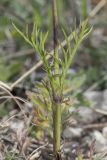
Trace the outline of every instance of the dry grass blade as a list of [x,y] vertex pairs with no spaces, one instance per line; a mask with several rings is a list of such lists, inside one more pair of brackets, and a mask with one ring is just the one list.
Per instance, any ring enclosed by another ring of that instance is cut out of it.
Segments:
[[[28,101],[22,98],[15,96],[14,95],[14,99],[16,99],[22,102],[27,103],[28,103]],[[1,96],[0,99],[13,99],[13,97],[11,96]]]
[[[16,103],[22,112],[25,118],[26,118],[26,116],[22,109],[22,107],[19,101],[17,101],[19,100],[15,98],[9,90],[10,88],[5,84],[4,86],[4,83],[1,83],[0,85],[0,89],[4,91],[6,92],[4,93],[7,93]],[[20,100],[22,100],[21,97]]]
[[46,145],[41,146],[33,151],[30,155],[29,154],[28,160],[34,160],[34,158],[36,158],[40,155],[40,151],[39,150],[47,146],[49,144],[44,144]]
[[4,88],[4,89],[11,90],[11,87],[8,87],[10,86],[5,83],[1,81],[0,82],[0,86]]
[[91,12],[89,15],[90,18],[92,18],[105,6],[107,2],[107,0],[101,0],[98,4]]
[[95,108],[91,106],[91,108],[94,112],[107,116],[107,111],[106,110],[98,109]]

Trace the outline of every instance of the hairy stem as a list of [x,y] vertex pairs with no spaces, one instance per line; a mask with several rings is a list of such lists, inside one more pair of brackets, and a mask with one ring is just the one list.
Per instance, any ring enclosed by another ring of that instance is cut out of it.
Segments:
[[[53,112],[53,139],[54,137],[53,142],[54,156],[55,160],[59,160],[60,158],[60,144],[61,128],[61,105],[60,105],[61,103],[59,102],[60,97],[59,95],[59,99],[57,94],[58,88],[55,87],[55,89],[53,95],[53,100],[52,104]],[[58,52],[57,48],[58,44],[58,23],[57,8],[57,2],[56,0],[52,0],[52,5],[53,21],[53,35],[54,51],[54,74],[57,75],[59,74],[59,65],[56,60],[57,58],[58,60]],[[59,82],[59,77],[55,76],[57,77],[55,79],[58,84]]]

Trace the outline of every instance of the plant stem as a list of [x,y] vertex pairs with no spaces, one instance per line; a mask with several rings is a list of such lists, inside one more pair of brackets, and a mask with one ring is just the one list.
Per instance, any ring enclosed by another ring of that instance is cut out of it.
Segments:
[[61,154],[60,156],[60,138],[61,134],[60,136],[61,132],[61,105],[57,103],[54,103],[53,101],[53,134],[54,140],[53,138],[54,142],[53,140],[53,146],[54,152],[55,160],[59,160],[57,159],[60,158]]
[[55,59],[59,58],[58,57],[58,53],[57,49],[58,43],[58,22],[57,9],[57,4],[56,0],[52,0],[52,6],[53,20],[53,36],[54,50],[54,64],[55,74],[58,74],[59,70],[59,68],[58,64],[57,64]]
[[[55,87],[55,89],[53,95],[53,100],[52,104],[53,112],[53,144],[54,156],[55,160],[59,160],[60,158],[60,145],[61,129],[61,108],[60,95],[57,95],[57,91],[61,89],[59,87],[59,89]],[[57,4],[56,0],[52,0],[52,5],[53,21],[53,35],[54,51],[54,74],[57,75],[59,74],[59,65],[56,60],[57,58],[58,60],[58,52],[57,48],[58,44],[58,23],[57,8]],[[59,82],[59,77],[56,76],[56,79],[55,79],[58,84]]]
[[82,18],[83,20],[87,18],[87,13],[88,15],[87,10],[87,0],[82,0],[81,4],[82,3],[81,11],[82,9]]

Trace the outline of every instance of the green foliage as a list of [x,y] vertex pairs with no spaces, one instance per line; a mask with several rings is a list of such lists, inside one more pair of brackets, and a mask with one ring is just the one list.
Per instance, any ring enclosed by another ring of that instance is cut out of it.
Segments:
[[33,104],[34,104],[33,113],[36,118],[37,118],[35,124],[41,128],[45,128],[45,127],[49,128],[50,127],[49,122],[52,121],[51,116],[52,118],[51,105],[49,97],[49,94],[46,89],[43,85],[44,84],[40,83],[35,87],[38,88],[38,92],[37,93],[29,92],[27,93],[29,98],[30,98]]
[[[87,27],[87,22],[85,21],[80,25],[79,32],[75,30],[72,34],[74,40],[74,44],[72,49],[70,43],[70,42],[65,32],[63,31],[65,39],[66,39],[67,45],[67,49],[64,49],[62,46],[62,49],[64,60],[62,60],[53,56],[53,61],[51,62],[51,66],[46,57],[48,54],[46,50],[45,49],[45,45],[48,34],[48,31],[44,36],[43,34],[36,26],[34,22],[34,24],[32,32],[30,38],[29,36],[27,30],[28,32],[28,28],[27,27],[26,32],[25,34],[18,29],[14,23],[13,25],[14,27],[17,31],[24,39],[24,40],[32,46],[39,55],[42,61],[43,61],[44,69],[46,72],[48,76],[49,80],[49,86],[52,86],[47,88],[51,97],[52,98],[53,93],[51,93],[57,89],[55,88],[59,88],[60,92],[60,94],[63,90],[63,88],[65,80],[67,73],[68,70],[72,62],[74,56],[77,50],[84,38],[86,38],[89,33],[90,33],[91,29]],[[57,75],[56,76],[53,72],[55,71],[53,69],[54,61],[61,67],[62,71]],[[57,76],[59,80],[57,81],[56,82],[56,78]]]
[[[47,58],[48,54],[48,53],[45,49],[45,44],[47,39],[48,33],[44,34],[37,28],[35,22],[34,24],[32,32],[30,36],[28,34],[28,27],[26,27],[26,32],[24,33],[19,30],[16,26],[17,25],[13,24],[14,27],[19,34],[23,37],[25,41],[33,47],[41,59],[43,63],[44,69],[46,71],[47,75],[46,79],[42,82],[43,85],[42,90],[40,88],[39,90],[42,91],[39,96],[38,94],[36,99],[33,98],[32,101],[36,101],[36,106],[35,113],[36,117],[39,117],[39,119],[36,119],[36,123],[40,122],[39,123],[46,127],[46,121],[49,121],[49,117],[48,113],[52,115],[53,125],[53,135],[54,141],[53,146],[55,159],[58,159],[56,158],[60,153],[60,146],[61,126],[62,124],[61,119],[63,110],[62,108],[64,101],[63,91],[66,77],[67,75],[68,70],[72,62],[76,52],[81,43],[87,36],[90,33],[91,29],[87,27],[87,20],[80,25],[80,26],[79,30],[76,30],[71,34],[73,38],[74,42],[73,46],[71,49],[70,41],[67,36],[65,32],[63,31],[66,42],[66,49],[62,47],[62,44],[60,44],[62,49],[63,56],[63,60],[59,58],[58,48],[55,48],[54,53],[54,55],[48,55],[52,57],[51,64],[50,63]],[[44,91],[43,86],[46,90],[48,92],[44,94],[43,91]],[[53,1],[54,5],[55,7],[56,5],[56,1]],[[53,10],[56,11],[56,8],[53,7]],[[54,15],[56,14],[57,16],[57,13],[53,13]],[[47,98],[47,93],[49,98]]]
[[5,158],[5,160],[13,160],[13,154],[9,152],[7,152]]
[[[45,45],[48,34],[48,31],[44,36],[43,34],[35,25],[35,23],[31,34],[31,36],[28,36],[27,30],[29,29],[27,27],[26,32],[26,33],[21,32],[16,26],[17,25],[13,24],[14,27],[17,31],[24,39],[24,40],[32,46],[40,57],[43,62],[44,68],[47,74],[47,77],[40,83],[39,83],[37,87],[38,89],[37,95],[36,93],[29,93],[28,95],[31,100],[34,104],[35,108],[35,114],[38,118],[36,123],[40,126],[43,127],[45,127],[49,125],[47,124],[53,120],[49,118],[52,117],[52,107],[51,109],[52,104],[52,100],[54,95],[62,95],[66,77],[67,76],[67,72],[73,60],[73,58],[77,50],[84,38],[86,38],[88,34],[89,34],[91,30],[88,28],[87,27],[87,22],[83,22],[80,26],[79,31],[75,31],[70,34],[73,36],[74,42],[73,46],[71,49],[71,45],[67,35],[66,35],[65,31],[63,31],[64,35],[65,38],[67,43],[67,47],[65,48],[62,47],[61,46],[64,59],[62,60],[59,58],[54,57],[54,55],[51,55],[53,59],[52,60],[51,62],[48,61],[46,57],[47,57],[48,53],[45,49]],[[83,80],[84,82],[84,77],[83,79],[79,77],[78,76],[76,82],[74,78],[74,82],[72,86],[76,86],[76,90],[82,83]],[[54,70],[54,61],[59,65],[62,70],[57,72],[59,72],[59,74],[57,75],[55,75]],[[63,113],[65,108],[63,104],[62,110]],[[56,76],[58,79],[58,81],[56,81]],[[74,90],[74,88],[71,89]],[[63,103],[63,99],[62,102]]]
[[[45,86],[44,85],[44,80],[46,83],[46,78],[44,78],[44,79],[42,82],[36,83],[36,87],[37,91],[36,93],[34,92],[27,92],[27,95],[29,99],[30,99],[33,104],[33,111],[34,117],[33,121],[36,127],[36,132],[37,134],[39,130],[39,134],[41,131],[43,135],[44,129],[50,135],[52,135],[52,112],[51,103],[50,99],[49,94]],[[67,123],[67,121],[69,121],[70,116],[71,118],[72,113],[69,111],[72,106],[72,102],[73,104],[73,106],[78,107],[82,102],[82,104],[86,104],[89,102],[86,102],[82,96],[82,93],[78,91],[80,88],[85,82],[86,78],[85,74],[81,72],[81,73],[76,74],[68,77],[65,82],[64,89],[64,94],[65,98],[64,99],[61,107],[62,109],[62,120],[63,124]],[[79,104],[75,103],[75,101],[78,101]],[[64,125],[63,125],[62,130],[64,127]],[[69,99],[68,97],[69,95]],[[41,129],[43,130],[40,130]]]

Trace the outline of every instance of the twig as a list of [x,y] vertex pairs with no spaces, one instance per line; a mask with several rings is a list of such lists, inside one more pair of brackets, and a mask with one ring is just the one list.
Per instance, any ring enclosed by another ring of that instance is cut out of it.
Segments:
[[107,0],[101,0],[97,5],[91,12],[89,15],[90,18],[92,18],[104,7],[107,2]]
[[107,111],[106,110],[98,109],[95,108],[91,106],[90,108],[95,112],[103,115],[107,115]]
[[26,118],[27,118],[25,114],[22,109],[22,107],[20,103],[12,94],[7,87],[0,84],[0,89],[4,91],[9,95],[11,96],[9,97],[13,97],[12,98],[16,103],[19,107],[23,114],[26,120]]
[[[31,73],[37,69],[41,66],[42,66],[43,62],[41,61],[40,61],[36,64],[23,75],[17,80],[14,82],[13,83],[9,88],[10,88],[11,91],[17,84],[18,84],[31,74]],[[107,2],[107,0],[103,0],[99,2],[97,6],[93,9],[89,15],[88,19],[89,17],[89,19],[94,17],[105,5]],[[58,46],[58,50],[59,50],[66,45],[66,40],[65,40],[61,43],[62,44]],[[51,57],[54,53],[53,49],[46,58],[48,59],[51,58]],[[68,38],[69,42],[70,41],[74,38],[73,37],[71,34]]]
[[98,124],[100,123],[94,123],[96,124],[91,124],[85,125],[84,124],[83,129],[100,129],[106,127],[107,127],[107,123],[102,123]]
[[31,160],[33,155],[35,155],[36,152],[36,154],[39,153],[39,150],[42,149],[48,145],[48,143],[44,145],[39,147],[32,152],[28,157],[28,160]]
[[[28,101],[23,99],[24,98],[22,98],[15,96],[14,97],[15,99],[20,101],[24,103],[28,103]],[[0,100],[3,99],[13,99],[13,97],[11,96],[0,96]]]
[[19,58],[22,56],[28,56],[35,53],[34,49],[27,49],[29,50],[25,50],[17,52],[13,54],[1,57],[1,59],[6,60],[12,59]]
[[8,126],[7,123],[9,121],[18,115],[19,114],[16,114],[12,116],[8,119],[7,120],[0,123],[0,130]]

